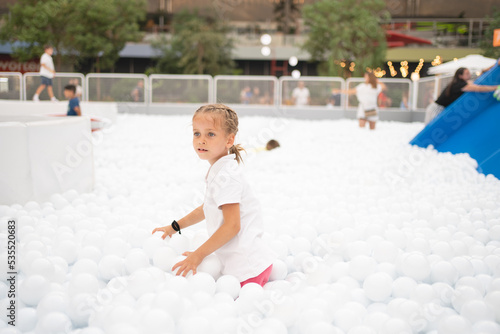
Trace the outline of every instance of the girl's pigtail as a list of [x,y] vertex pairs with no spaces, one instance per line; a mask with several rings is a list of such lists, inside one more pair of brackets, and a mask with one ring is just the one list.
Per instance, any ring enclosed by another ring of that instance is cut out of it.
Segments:
[[235,144],[237,145],[233,145],[229,150],[230,154],[235,154],[236,156],[236,160],[238,163],[243,162],[242,155],[241,157],[240,151],[245,151],[245,149],[239,144]]

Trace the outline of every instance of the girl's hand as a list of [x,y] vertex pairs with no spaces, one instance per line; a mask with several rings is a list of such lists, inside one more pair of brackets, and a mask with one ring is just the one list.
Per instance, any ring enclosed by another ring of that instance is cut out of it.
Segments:
[[169,225],[167,226],[156,228],[152,231],[152,235],[153,234],[157,232],[164,232],[161,238],[164,239],[168,236],[171,238],[174,233],[175,235],[176,231]]
[[193,273],[193,275],[197,273],[196,268],[197,270],[198,265],[202,262],[203,258],[199,256],[194,252],[185,252],[181,255],[188,256],[184,260],[177,263],[172,267],[172,271],[175,271],[176,268],[180,268],[179,269],[176,273],[177,276],[182,274],[182,276],[186,277],[186,276],[191,270]]

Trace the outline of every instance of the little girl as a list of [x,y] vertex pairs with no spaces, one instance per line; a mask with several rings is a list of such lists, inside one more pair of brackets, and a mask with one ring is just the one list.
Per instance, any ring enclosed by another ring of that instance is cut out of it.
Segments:
[[211,166],[206,176],[207,185],[204,203],[180,220],[175,221],[170,225],[154,229],[152,233],[163,231],[162,240],[187,227],[206,219],[207,230],[210,236],[206,242],[193,252],[185,252],[186,259],[175,264],[171,270],[178,269],[176,274],[186,276],[190,270],[195,274],[198,266],[206,256],[214,252],[219,258],[222,264],[222,274],[232,275],[238,278],[242,286],[251,282],[257,283],[263,286],[268,280],[271,273],[274,254],[262,239],[263,226],[260,205],[241,173],[238,164],[242,161],[240,152],[243,148],[239,145],[234,145],[235,137],[238,131],[238,118],[236,113],[227,106],[220,104],[204,105],[196,111],[192,119],[193,131],[193,146],[200,159],[207,160]]

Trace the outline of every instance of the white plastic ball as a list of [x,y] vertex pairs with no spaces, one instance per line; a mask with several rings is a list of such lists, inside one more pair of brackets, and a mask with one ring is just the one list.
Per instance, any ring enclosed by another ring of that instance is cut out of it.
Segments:
[[154,252],[152,258],[154,266],[166,272],[171,272],[171,269],[174,264],[174,262],[173,262],[177,255],[176,254],[172,248],[164,246],[160,247],[158,247]]
[[99,287],[99,283],[98,279],[94,276],[90,274],[86,273],[79,273],[79,274],[72,276],[69,285],[69,293],[72,295],[82,293],[97,293]]
[[353,258],[349,263],[349,273],[351,276],[359,281],[363,281],[369,274],[373,273],[375,269],[377,264],[375,260],[371,257],[364,255],[360,255]]
[[149,258],[147,254],[141,249],[132,249],[127,255],[125,259],[125,267],[128,273],[131,274],[140,269],[146,268],[150,266]]
[[37,305],[36,310],[38,317],[42,317],[49,313],[54,312],[63,312],[61,313],[67,312],[69,305],[69,299],[68,295],[64,292],[55,291],[51,291],[44,296]]
[[451,315],[441,319],[438,325],[438,330],[439,334],[467,334],[471,333],[471,325],[469,321],[463,317],[458,315]]
[[439,261],[432,265],[431,274],[431,278],[430,276],[432,282],[444,282],[448,284],[453,285],[457,281],[458,277],[458,272],[456,268],[449,262],[445,261]]
[[98,265],[100,277],[105,280],[109,280],[115,277],[125,275],[125,265],[124,260],[120,257],[113,254],[103,256],[101,260]]
[[26,307],[19,309],[17,316],[16,326],[21,332],[26,333],[32,331],[35,327],[38,320],[37,310],[33,308],[29,307]]
[[40,275],[32,275],[27,277],[21,281],[19,287],[19,292],[18,290],[20,300],[27,305],[32,306],[36,306],[39,302],[49,291],[49,283],[46,278]]
[[76,260],[78,256],[78,252],[79,248],[75,241],[71,240],[64,240],[59,243],[53,248],[53,255],[59,256],[63,258],[68,264],[73,264]]
[[391,318],[385,322],[382,333],[387,334],[411,334],[412,330],[408,323],[401,319],[395,318]]
[[81,273],[85,273],[90,274],[94,276],[98,276],[99,272],[99,269],[97,263],[92,260],[88,259],[81,259],[77,261],[76,261],[74,265],[72,267],[71,272],[74,276]]
[[197,273],[203,272],[208,274],[214,278],[215,279],[217,279],[221,274],[222,265],[217,255],[213,254],[211,254],[206,257],[205,257],[197,268]]
[[173,333],[175,330],[175,322],[171,315],[164,310],[158,308],[154,308],[148,310],[142,319],[142,324],[141,329],[146,333],[156,334],[169,333]]
[[202,272],[198,272],[197,274],[190,276],[187,280],[191,289],[194,291],[202,291],[212,295],[215,293],[216,288],[216,284],[214,278],[209,274]]
[[471,322],[471,323],[475,323],[481,321],[494,321],[495,319],[493,310],[482,300],[472,300],[463,304],[461,308],[460,315]]
[[385,273],[380,272],[378,273],[374,273],[367,276],[363,283],[363,288],[367,297],[371,300],[375,302],[381,302],[386,300],[390,297],[392,290],[393,279],[389,275]]
[[234,300],[238,297],[241,287],[239,280],[235,277],[230,275],[223,275],[218,278],[216,284],[216,292],[218,293],[220,292],[229,294]]
[[72,330],[72,323],[68,316],[61,312],[52,312],[40,318],[36,326],[36,333],[53,334],[66,333]]
[[403,255],[400,260],[401,261],[400,266],[401,271],[404,275],[409,277],[417,281],[421,281],[426,279],[429,275],[431,271],[431,268],[427,259],[425,256],[418,252],[413,252],[408,254]]
[[282,260],[275,260],[272,269],[271,274],[269,279],[270,281],[281,280],[285,279],[288,273],[287,266]]

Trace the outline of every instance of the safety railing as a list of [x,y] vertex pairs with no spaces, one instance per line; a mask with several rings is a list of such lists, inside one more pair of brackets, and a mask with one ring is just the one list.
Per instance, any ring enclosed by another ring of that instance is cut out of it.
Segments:
[[453,77],[452,75],[444,75],[440,76],[422,78],[414,83],[414,92],[413,96],[415,97],[412,102],[412,110],[417,111],[425,111],[428,105],[435,101],[438,96],[441,92],[451,81]]
[[88,101],[111,102],[126,102],[131,103],[146,104],[146,93],[148,89],[148,77],[143,74],[113,74],[88,74],[86,77],[86,91],[85,100]]
[[[297,88],[301,84],[310,92],[304,107],[311,109],[324,109],[353,110],[357,108],[358,102],[354,94],[345,95],[338,92],[351,89],[364,82],[364,78],[352,78],[345,80],[339,77],[305,77],[296,78],[284,76],[279,79],[273,76],[220,76],[212,77],[208,75],[152,75],[148,76],[141,74],[92,74],[84,75],[80,73],[56,73],[53,83],[54,94],[59,100],[64,100],[64,86],[73,83],[82,94],[81,99],[85,101],[114,102],[123,102],[140,105],[153,104],[203,104],[216,102],[249,107],[264,106],[279,108],[288,108],[304,102],[296,101],[301,96]],[[378,79],[388,87],[379,98],[381,110],[404,111],[423,111],[440,93],[452,79],[451,74],[432,77],[426,77],[414,82],[407,79],[394,79],[386,78]],[[0,72],[0,100],[30,100],[41,83],[39,72],[28,72],[23,75],[17,72]],[[46,88],[40,96],[40,100],[49,100]]]
[[273,106],[277,105],[279,88],[278,79],[273,76],[231,76],[221,75],[214,77],[214,101],[219,103],[249,105],[264,105]]
[[150,86],[148,97],[150,103],[201,104],[211,103],[213,100],[213,81],[211,76],[207,75],[160,75],[154,74],[149,77],[149,88]]
[[[412,90],[412,82],[408,79],[379,79],[379,81],[385,85],[386,89],[379,94],[377,103],[379,108],[382,110],[411,110]],[[349,94],[346,103],[346,110],[353,110],[358,108],[358,101],[355,94]],[[358,85],[365,82],[364,78],[350,78],[346,80],[346,86],[347,90],[352,90]]]
[[345,95],[336,91],[345,89],[345,80],[339,77],[305,77],[295,78],[288,76],[284,76],[279,79],[280,83],[280,87],[279,106],[283,107],[296,106],[306,106],[309,108],[320,108],[341,109],[345,104]]
[[[69,73],[58,72],[52,80],[52,88],[55,96],[59,99],[64,99],[64,87],[69,84],[74,84],[77,88],[77,93],[80,93],[82,97],[85,92],[85,88],[82,85],[84,81],[85,77],[82,73]],[[23,96],[25,100],[31,100],[38,88],[41,84],[41,78],[39,72],[28,72],[23,75],[23,79],[24,83],[23,92],[24,90]],[[40,95],[40,100],[49,100],[49,97],[46,86]]]
[[0,99],[7,100],[23,100],[23,95],[22,73],[18,72],[0,72]]

